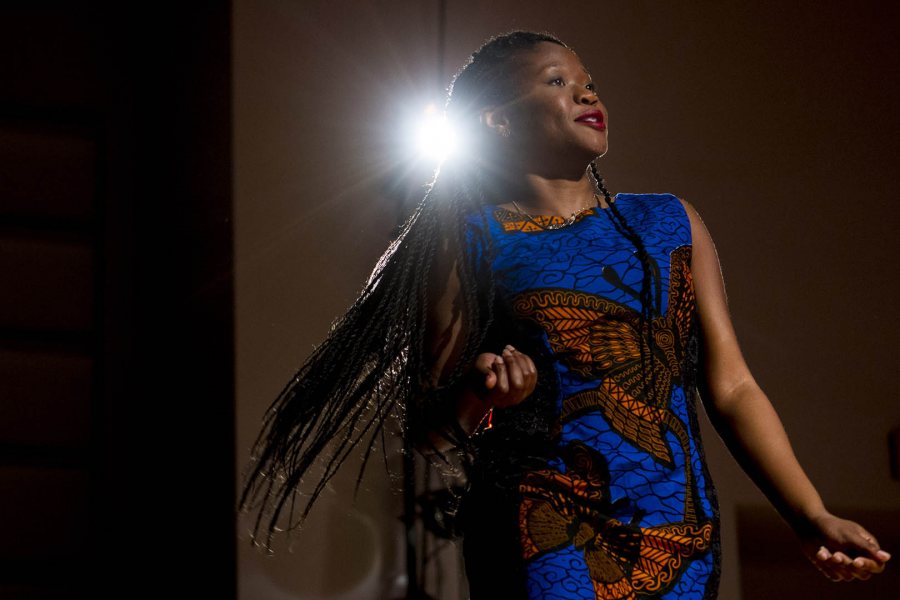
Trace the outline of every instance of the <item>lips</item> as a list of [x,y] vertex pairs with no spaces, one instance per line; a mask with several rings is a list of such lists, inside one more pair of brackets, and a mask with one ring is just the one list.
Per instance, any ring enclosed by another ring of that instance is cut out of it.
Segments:
[[603,113],[597,110],[591,110],[593,111],[588,111],[578,116],[575,121],[592,127],[601,131],[606,129]]

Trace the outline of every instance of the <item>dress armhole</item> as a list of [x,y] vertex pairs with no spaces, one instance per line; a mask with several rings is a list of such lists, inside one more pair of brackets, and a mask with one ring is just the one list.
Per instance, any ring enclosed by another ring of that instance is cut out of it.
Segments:
[[680,208],[685,222],[686,222],[686,231],[687,243],[691,248],[691,258],[688,264],[690,269],[693,267],[694,230],[694,224],[688,211],[688,205],[696,212],[691,203],[683,197],[676,196]]

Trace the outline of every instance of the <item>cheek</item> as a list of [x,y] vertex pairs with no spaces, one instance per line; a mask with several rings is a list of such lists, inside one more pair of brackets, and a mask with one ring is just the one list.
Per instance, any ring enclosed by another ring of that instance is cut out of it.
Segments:
[[538,98],[532,97],[529,102],[524,102],[518,107],[517,114],[519,126],[519,132],[522,137],[545,139],[549,137],[558,137],[563,131],[570,131],[572,116],[572,107],[560,98]]
[[[560,100],[545,102],[540,108],[540,113],[541,117],[536,125],[545,131],[559,131],[568,127],[573,118],[571,106]],[[539,114],[536,110],[535,115]]]

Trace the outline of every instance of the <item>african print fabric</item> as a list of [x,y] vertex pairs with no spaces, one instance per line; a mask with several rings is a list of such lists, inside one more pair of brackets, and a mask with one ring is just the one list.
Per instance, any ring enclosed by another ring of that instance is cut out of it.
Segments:
[[643,240],[655,275],[651,297],[652,345],[646,341],[647,322],[641,320],[640,291],[644,272],[634,246],[611,210],[596,208],[581,215],[573,225],[550,231],[541,227],[562,217],[528,217],[492,205],[471,218],[470,251],[481,255],[489,238],[493,247],[492,266],[498,294],[515,320],[547,351],[554,386],[551,401],[528,400],[518,407],[494,411],[494,427],[478,436],[480,468],[462,510],[465,533],[464,549],[472,599],[492,597],[545,599],[700,599],[716,597],[719,567],[718,514],[715,493],[704,461],[695,411],[698,330],[691,273],[691,231],[687,213],[677,197],[666,194],[617,194],[615,204],[627,223]]

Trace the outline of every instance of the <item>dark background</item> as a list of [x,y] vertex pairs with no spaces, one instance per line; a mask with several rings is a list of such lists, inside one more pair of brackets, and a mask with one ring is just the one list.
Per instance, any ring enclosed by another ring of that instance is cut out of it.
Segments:
[[233,521],[234,393],[231,107],[231,17],[228,3],[160,4],[138,15],[118,5],[25,2],[0,8],[0,314],[0,598],[91,598],[234,597],[236,577]]
[[[896,194],[900,93],[897,9],[885,2],[479,2],[440,2],[240,0],[230,3],[158,3],[139,11],[94,4],[18,3],[0,7],[0,534],[0,598],[197,596],[246,599],[384,597],[403,586],[397,487],[375,465],[354,505],[350,492],[354,473],[341,475],[294,544],[267,558],[252,549],[232,510],[236,484],[265,407],[353,297],[386,244],[398,212],[392,190],[404,166],[393,158],[399,118],[434,100],[467,55],[491,34],[514,28],[549,29],[575,48],[592,73],[610,113],[610,151],[602,167],[611,191],[673,192],[692,201],[716,240],[735,324],[748,362],[785,422],[799,458],[833,511],[861,520],[895,555],[900,549],[900,484],[890,477],[887,435],[900,425],[895,358],[900,336],[896,311],[899,208]],[[725,557],[721,598],[894,598],[898,568],[868,583],[831,585],[805,563],[789,533],[704,422],[709,461],[721,495]],[[450,546],[439,554],[428,585],[438,598],[462,598],[456,551]]]

